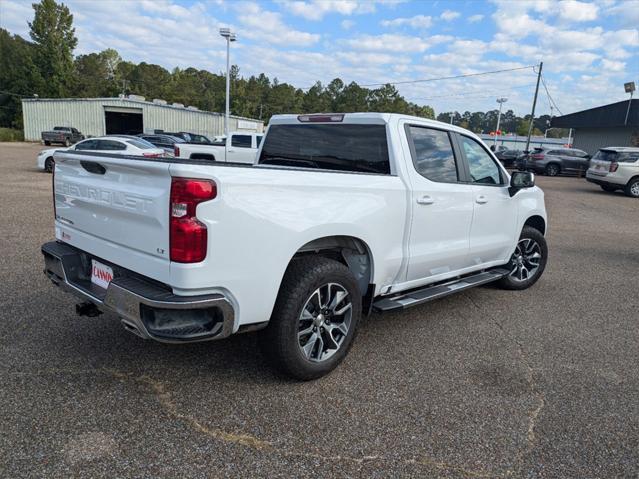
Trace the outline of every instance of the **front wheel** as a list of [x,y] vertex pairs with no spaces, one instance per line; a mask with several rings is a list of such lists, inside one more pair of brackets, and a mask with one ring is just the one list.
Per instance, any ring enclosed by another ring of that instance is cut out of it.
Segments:
[[344,358],[353,342],[358,321],[361,315],[361,295],[357,282],[348,268],[339,262],[321,257],[308,257],[293,260],[285,274],[268,327],[260,332],[260,343],[265,355],[284,373],[296,379],[303,380],[315,379],[327,374],[337,367]]
[[557,176],[560,172],[560,167],[556,164],[552,163],[552,164],[547,165],[545,171],[548,176]]
[[498,283],[500,287],[510,290],[522,290],[534,285],[544,272],[547,261],[548,250],[545,238],[541,232],[536,229],[529,226],[525,226],[522,231],[521,235],[510,261],[507,266],[510,270],[509,275],[501,279]]
[[53,172],[54,162],[53,158],[51,157],[50,157],[45,160],[44,168],[46,172],[51,173]]
[[639,178],[634,178],[636,179],[631,180],[626,186],[624,190],[626,195],[631,197],[638,198],[639,198]]

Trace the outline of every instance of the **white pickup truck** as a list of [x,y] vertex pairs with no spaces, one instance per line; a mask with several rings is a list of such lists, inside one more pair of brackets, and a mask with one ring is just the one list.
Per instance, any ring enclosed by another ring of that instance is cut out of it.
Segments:
[[224,138],[220,141],[210,145],[191,143],[184,143],[176,144],[174,148],[174,156],[180,158],[204,160],[222,162],[227,162],[253,164],[255,160],[263,135],[262,133],[232,132],[229,136]]
[[55,241],[44,244],[45,273],[54,283],[82,298],[77,313],[92,316],[108,310],[119,316],[125,328],[141,337],[176,343],[223,338],[239,332],[259,330],[264,351],[285,373],[300,379],[312,379],[330,372],[344,358],[353,340],[359,317],[372,311],[398,310],[493,281],[506,289],[525,289],[538,281],[547,261],[545,197],[528,171],[509,175],[479,138],[469,131],[439,122],[398,114],[352,113],[273,116],[255,166],[184,159],[154,159],[65,151],[56,154],[54,175]]

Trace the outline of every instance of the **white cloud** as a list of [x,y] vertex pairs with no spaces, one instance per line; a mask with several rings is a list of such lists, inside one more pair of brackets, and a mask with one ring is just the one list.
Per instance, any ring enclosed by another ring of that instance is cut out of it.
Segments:
[[378,36],[370,35],[362,35],[352,39],[346,40],[347,45],[356,50],[397,52],[407,53],[422,52],[429,48],[433,44],[421,38],[411,36],[392,34],[383,34]]
[[443,20],[447,21],[451,21],[457,18],[461,15],[459,12],[451,10],[445,10],[440,16]]
[[324,18],[325,15],[333,13],[345,15],[368,13],[374,12],[377,4],[390,3],[388,4],[398,3],[403,0],[278,0],[278,3],[288,10],[291,14],[302,17],[308,20],[318,21]]
[[622,72],[625,71],[626,64],[623,62],[616,61],[610,60],[604,58],[603,60],[602,58],[601,64],[602,68],[608,71],[618,72]]
[[27,39],[29,38],[29,29],[27,21],[32,19],[33,15],[33,9],[30,3],[10,0],[2,0],[0,3],[0,27],[4,28],[13,33],[18,34]]
[[467,21],[470,23],[476,23],[481,21],[484,17],[484,15],[480,14],[476,14],[467,18]]
[[599,7],[593,3],[587,3],[575,0],[563,0],[558,3],[559,16],[564,20],[578,22],[591,21],[597,19]]
[[355,24],[355,22],[351,20],[346,19],[341,22],[341,27],[345,30],[350,30]]
[[639,23],[639,0],[625,0],[618,4],[605,9],[604,12],[608,15],[616,17],[620,22],[623,25],[636,28]]
[[381,22],[381,25],[385,27],[395,27],[408,26],[414,28],[429,28],[432,24],[432,17],[423,15],[415,15],[417,16],[402,18],[396,18],[392,20],[385,20]]
[[237,18],[244,28],[241,32],[248,38],[274,44],[296,46],[307,46],[317,43],[320,39],[320,35],[296,30],[283,23],[280,13],[264,10],[256,3],[244,3],[238,6],[238,13]]

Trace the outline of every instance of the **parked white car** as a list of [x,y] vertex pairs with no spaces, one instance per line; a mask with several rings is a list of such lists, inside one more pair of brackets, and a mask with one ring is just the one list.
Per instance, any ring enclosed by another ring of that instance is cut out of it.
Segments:
[[185,143],[176,144],[174,150],[174,157],[222,162],[243,163],[253,164],[255,162],[258,149],[264,134],[260,133],[232,132],[228,138],[224,137],[212,145]]
[[66,148],[53,148],[42,150],[37,157],[37,167],[47,172],[52,172],[54,164],[54,156],[57,152],[70,151],[85,151],[123,155],[129,155],[149,157],[157,157],[166,156],[164,150],[153,145],[145,140],[131,136],[106,136],[92,138],[81,141],[70,147]]
[[56,155],[54,190],[56,240],[43,245],[46,275],[57,285],[83,299],[77,312],[89,316],[112,310],[126,329],[144,338],[179,343],[223,338],[235,333],[260,330],[262,349],[284,372],[298,379],[313,379],[328,373],[346,356],[362,313],[399,310],[493,281],[505,289],[523,290],[540,279],[547,261],[546,229],[547,223],[543,192],[535,186],[533,172],[507,172],[476,134],[448,124],[405,115],[374,113],[348,114],[288,115],[273,116],[255,166],[174,158],[161,161],[146,161],[69,150]]
[[590,162],[590,166],[586,174],[587,181],[597,184],[605,191],[609,192],[613,192],[617,190],[623,190],[627,196],[639,198],[639,147],[607,147],[599,150],[593,157]]

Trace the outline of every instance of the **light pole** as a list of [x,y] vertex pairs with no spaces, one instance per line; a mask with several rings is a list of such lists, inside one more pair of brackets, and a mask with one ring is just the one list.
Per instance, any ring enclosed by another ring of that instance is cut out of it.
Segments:
[[230,30],[231,29],[226,27],[224,28],[220,28],[219,32],[221,36],[225,38],[227,42],[226,71],[226,93],[225,116],[225,123],[224,125],[225,135],[228,140],[229,134],[228,128],[229,122],[230,96],[230,43],[236,41],[236,34]]
[[499,103],[499,111],[498,115],[497,124],[494,137],[494,145],[496,148],[497,136],[500,125],[500,119],[502,111],[502,106],[507,100],[507,98],[497,98],[497,103]]

